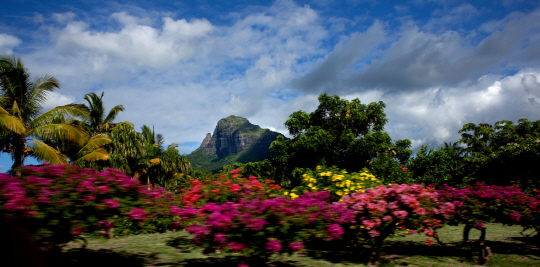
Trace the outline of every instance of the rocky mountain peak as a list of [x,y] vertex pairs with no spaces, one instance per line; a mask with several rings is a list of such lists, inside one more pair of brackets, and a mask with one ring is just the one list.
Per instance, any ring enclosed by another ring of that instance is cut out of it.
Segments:
[[[215,161],[242,152],[245,154],[248,151],[250,159],[260,158],[263,159],[271,155],[269,151],[270,145],[280,133],[274,132],[260,127],[249,122],[246,118],[239,117],[234,115],[222,119],[218,122],[213,134],[208,133],[202,142],[200,147],[191,153],[188,157],[192,159],[193,164],[203,166],[204,164],[197,161],[204,161],[211,158]],[[238,158],[238,162],[243,162],[244,160]]]

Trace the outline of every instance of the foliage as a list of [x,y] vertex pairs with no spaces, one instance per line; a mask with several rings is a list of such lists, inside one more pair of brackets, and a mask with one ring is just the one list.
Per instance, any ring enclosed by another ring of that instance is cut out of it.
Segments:
[[232,171],[227,175],[222,175],[214,176],[210,179],[200,181],[196,179],[190,181],[190,187],[185,188],[184,192],[180,197],[181,201],[187,206],[195,206],[199,207],[204,205],[209,202],[220,204],[227,202],[237,202],[241,199],[267,199],[281,194],[281,187],[272,180],[265,179],[264,182],[258,180],[257,177],[252,176],[248,178],[242,178],[240,175],[241,170],[237,169]]
[[0,59],[0,149],[4,152],[10,153],[13,159],[12,171],[23,165],[26,157],[31,156],[41,160],[48,161],[54,164],[67,164],[67,158],[54,146],[50,143],[67,142],[82,147],[89,139],[88,134],[81,127],[65,122],[70,117],[79,116],[84,114],[79,105],[69,105],[57,107],[40,115],[42,107],[49,93],[61,87],[56,79],[47,75],[31,80],[30,75],[18,58],[3,56]]
[[271,163],[276,169],[274,178],[279,182],[287,183],[291,187],[297,186],[301,181],[301,177],[292,177],[295,168],[306,168],[313,169],[318,165],[336,166],[354,172],[368,166],[369,161],[376,157],[378,152],[383,152],[394,146],[389,135],[383,131],[386,120],[384,110],[385,106],[383,102],[363,104],[357,99],[350,101],[341,99],[337,96],[329,96],[323,93],[319,98],[319,106],[315,111],[309,114],[302,111],[298,111],[291,114],[285,124],[293,138],[289,140],[279,137],[271,144],[270,151],[280,154],[270,158]]
[[406,168],[409,157],[413,153],[409,148],[411,144],[409,140],[400,140],[395,146],[399,148],[398,144],[401,143],[403,146],[401,150],[393,148],[387,150],[376,154],[376,158],[369,163],[369,168],[375,176],[379,178],[384,184],[396,183],[397,184],[412,184],[412,173]]
[[468,181],[476,181],[505,186],[515,183],[530,191],[536,189],[540,189],[540,181],[537,179],[540,174],[540,170],[535,167],[540,157],[540,121],[531,122],[526,119],[520,119],[516,126],[510,121],[501,121],[497,122],[493,125],[485,124],[476,125],[471,123],[464,125],[460,132],[462,136],[460,141],[466,145],[466,149],[467,157],[465,158],[467,170],[470,170],[467,174]]
[[493,185],[476,184],[476,185],[461,189],[455,188],[445,185],[439,192],[440,196],[443,201],[452,202],[456,208],[456,215],[448,222],[454,225],[461,224],[465,224],[472,227],[483,228],[484,223],[489,222],[501,223],[507,225],[519,224],[525,227],[529,227],[536,228],[537,232],[540,224],[540,199],[527,195],[518,186],[507,186],[505,187]]
[[36,234],[41,243],[52,246],[59,246],[79,237],[84,233],[92,234],[98,231],[108,238],[112,237],[114,227],[114,235],[122,235],[140,233],[164,232],[173,220],[169,212],[169,206],[178,203],[173,195],[162,190],[144,186],[137,180],[131,179],[120,171],[111,169],[98,173],[88,169],[82,169],[67,165],[46,165],[42,167],[23,167],[21,177],[13,177],[0,173],[0,206],[3,218],[15,224],[29,229]]
[[409,233],[415,233],[420,230],[424,232],[427,236],[434,236],[434,229],[442,227],[442,223],[454,213],[454,204],[448,202],[444,203],[439,201],[438,194],[434,189],[425,187],[421,185],[391,184],[387,186],[380,185],[374,188],[369,188],[364,192],[360,191],[348,196],[344,196],[342,201],[347,207],[356,212],[356,223],[346,228],[348,233],[346,236],[353,237],[366,242],[371,245],[373,252],[370,262],[375,264],[378,260],[379,253],[385,239],[399,231],[404,230]]
[[285,192],[285,194],[290,196],[293,199],[306,192],[311,192],[328,191],[331,196],[331,200],[338,201],[343,196],[359,191],[363,191],[368,188],[383,184],[377,178],[366,169],[359,173],[349,173],[345,170],[341,170],[335,167],[330,168],[323,166],[317,166],[315,171],[306,169],[302,175],[303,181],[301,185],[292,189],[290,192]]
[[422,183],[427,185],[432,184],[445,184],[458,185],[463,183],[464,170],[465,164],[464,158],[465,156],[464,149],[457,143],[446,143],[436,150],[433,147],[428,149],[426,145],[421,146],[414,159],[411,160],[408,166],[413,175],[414,183]]
[[205,252],[224,251],[240,252],[257,262],[265,262],[269,256],[275,253],[292,253],[304,247],[303,241],[314,237],[326,239],[339,239],[344,230],[338,225],[352,221],[352,213],[339,203],[331,203],[327,202],[329,195],[326,191],[317,193],[307,193],[293,200],[286,199],[282,197],[266,199],[242,199],[238,202],[226,202],[220,205],[210,202],[198,209],[186,210],[178,213],[179,217],[198,216],[203,220],[201,224],[194,223],[186,229],[195,236],[194,240],[196,244],[205,248]]

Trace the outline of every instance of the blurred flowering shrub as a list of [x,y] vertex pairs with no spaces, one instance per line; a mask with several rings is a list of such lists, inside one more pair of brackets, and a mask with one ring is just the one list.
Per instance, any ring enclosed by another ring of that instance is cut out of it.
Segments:
[[506,186],[486,185],[478,183],[478,184],[461,189],[445,185],[439,192],[441,199],[454,204],[456,208],[456,214],[449,223],[454,225],[461,224],[466,225],[464,238],[466,242],[468,238],[468,229],[472,228],[476,228],[481,230],[485,228],[484,223],[489,222],[501,223],[507,225],[521,225],[527,228],[534,228],[538,233],[540,222],[540,203],[539,199],[526,194],[517,186]]
[[226,202],[222,204],[208,203],[199,208],[178,209],[176,215],[186,220],[192,218],[198,218],[203,219],[198,223],[194,223],[187,228],[188,232],[194,235],[196,244],[204,247],[204,252],[223,251],[240,252],[253,259],[264,260],[274,253],[292,253],[304,247],[303,241],[313,237],[327,239],[340,239],[343,233],[342,224],[353,222],[354,212],[346,208],[344,204],[328,201],[330,196],[327,191],[315,193],[306,193],[292,200],[282,197],[264,199],[260,198],[250,199],[242,198],[237,202]]
[[258,198],[267,199],[281,194],[281,187],[272,180],[265,179],[264,181],[260,181],[254,176],[247,178],[241,177],[241,170],[237,169],[232,171],[227,175],[219,175],[217,179],[199,181],[198,179],[191,180],[191,187],[186,188],[186,192],[182,193],[180,198],[185,206],[195,206],[200,207],[210,202],[218,204],[222,204],[226,202],[238,202],[242,199],[256,199]]
[[449,202],[440,202],[438,192],[432,188],[427,188],[421,185],[391,184],[387,186],[381,185],[374,188],[368,188],[364,192],[360,191],[342,198],[342,203],[356,213],[356,223],[346,227],[347,235],[356,237],[358,241],[363,241],[369,244],[373,250],[371,258],[371,263],[376,263],[378,259],[378,255],[385,239],[390,236],[400,231],[404,231],[411,234],[421,231],[425,233],[428,237],[432,237],[436,234],[434,230],[443,226],[444,221],[452,216],[454,212],[454,204]]
[[99,233],[111,239],[112,235],[120,235],[150,232],[164,232],[173,220],[170,214],[170,205],[175,205],[175,197],[165,191],[142,185],[138,180],[131,179],[122,172],[112,169],[99,172],[67,165],[46,165],[42,167],[22,167],[22,177],[14,177],[0,173],[0,207],[3,219],[32,230],[43,244],[56,246],[69,242],[84,233]]
[[300,186],[293,188],[290,192],[286,192],[285,195],[289,195],[293,199],[305,192],[329,191],[332,200],[337,201],[343,196],[359,191],[363,191],[368,188],[383,184],[377,178],[366,169],[359,173],[349,173],[345,170],[341,170],[335,167],[317,166],[314,171],[306,169],[302,176],[303,180]]

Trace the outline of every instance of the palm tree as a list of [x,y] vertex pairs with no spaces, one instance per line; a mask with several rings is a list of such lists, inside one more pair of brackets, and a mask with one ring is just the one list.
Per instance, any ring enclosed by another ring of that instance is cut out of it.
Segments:
[[88,112],[88,116],[85,123],[90,132],[94,135],[99,133],[103,133],[113,128],[115,124],[113,122],[119,113],[119,112],[124,111],[124,107],[121,105],[117,105],[110,110],[106,116],[105,113],[105,109],[103,101],[104,92],[99,96],[92,92],[85,95],[84,99],[88,102],[88,106],[85,106]]
[[68,116],[74,117],[85,116],[85,111],[81,110],[79,105],[69,105],[57,107],[40,115],[43,104],[46,100],[49,93],[61,87],[56,79],[47,75],[31,80],[29,72],[24,67],[20,59],[7,56],[0,56],[0,150],[10,153],[14,162],[12,166],[11,171],[23,165],[26,157],[31,156],[43,161],[47,161],[53,164],[67,164],[67,158],[56,148],[48,144],[52,143],[67,142],[83,147],[89,137],[82,127],[64,122]]
[[165,182],[173,178],[175,174],[185,172],[191,170],[191,165],[189,159],[182,155],[180,155],[177,149],[178,143],[174,143],[170,145],[165,149],[163,146],[164,140],[162,134],[156,134],[155,131],[146,125],[142,126],[141,131],[146,143],[146,156],[140,158],[136,165],[136,169],[134,173],[134,178],[139,179],[143,182],[155,184],[159,184],[160,186],[164,186]]

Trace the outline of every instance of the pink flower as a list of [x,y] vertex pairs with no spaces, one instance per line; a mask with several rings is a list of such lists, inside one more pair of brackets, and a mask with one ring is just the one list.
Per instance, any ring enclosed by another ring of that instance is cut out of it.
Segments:
[[84,228],[82,227],[78,227],[69,232],[74,236],[77,236],[81,234],[83,232]]
[[137,208],[134,208],[130,211],[126,213],[129,216],[133,219],[138,220],[142,220],[147,219],[147,217],[146,213],[143,209],[139,208],[135,207]]
[[518,213],[509,213],[509,215],[511,218],[512,219],[516,221],[520,221],[521,215]]
[[233,184],[231,187],[231,192],[236,193],[241,190],[241,187],[237,184]]
[[485,226],[482,222],[478,222],[473,226],[481,228],[485,228]]
[[278,240],[270,240],[270,241],[266,243],[266,250],[267,250],[272,253],[275,253],[281,251],[282,247],[281,242]]
[[240,172],[242,172],[242,170],[240,169],[236,169],[234,170],[233,170],[229,173],[232,174],[236,174]]
[[305,247],[303,243],[304,242],[293,242],[289,244],[289,246],[293,252],[297,251],[301,249],[304,249]]
[[105,199],[101,201],[106,204],[108,207],[109,208],[118,208],[120,206],[120,202],[117,200],[109,199]]
[[329,240],[338,239],[340,239],[342,234],[344,233],[343,228],[340,226],[336,224],[332,224],[328,227],[327,232],[329,235]]
[[102,193],[108,193],[109,191],[109,187],[107,186],[98,186],[99,191]]
[[369,237],[375,237],[380,236],[380,233],[378,231],[374,230],[370,230],[369,232],[368,230],[368,234],[371,236]]

